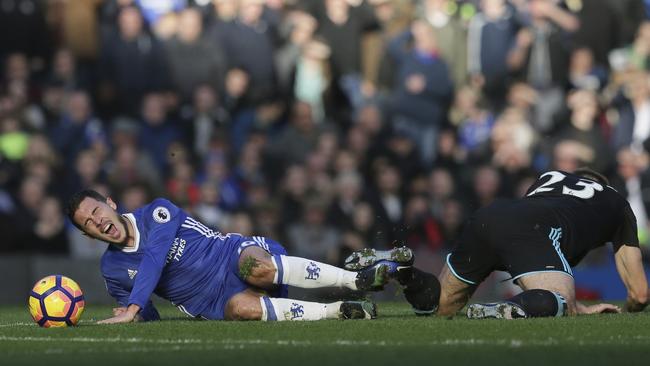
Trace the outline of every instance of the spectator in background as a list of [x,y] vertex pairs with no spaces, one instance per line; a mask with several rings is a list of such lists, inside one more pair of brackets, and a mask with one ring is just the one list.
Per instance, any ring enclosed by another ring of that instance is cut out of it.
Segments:
[[567,104],[570,111],[567,120],[559,122],[561,127],[557,134],[558,140],[569,140],[574,141],[584,146],[584,148],[592,151],[593,159],[589,162],[589,166],[596,171],[603,172],[607,171],[610,166],[612,153],[598,124],[597,118],[599,111],[595,93],[587,90],[577,90],[567,96]]
[[156,195],[163,191],[161,172],[157,170],[155,165],[147,153],[142,151],[134,144],[127,143],[118,146],[114,149],[112,158],[107,163],[107,176],[108,182],[113,189],[118,192],[135,183],[143,183],[150,187]]
[[502,181],[498,170],[490,165],[484,165],[477,168],[473,176],[472,187],[472,200],[470,210],[474,211],[479,208],[487,206],[502,194]]
[[318,25],[316,19],[306,12],[299,10],[295,10],[288,13],[285,17],[281,27],[281,33],[287,33],[285,42],[275,53],[275,62],[278,85],[279,89],[286,95],[292,95],[294,83],[296,67],[306,44],[312,40],[315,30]]
[[338,175],[335,181],[335,193],[334,198],[331,202],[328,211],[328,222],[335,227],[345,227],[348,223],[352,222],[355,208],[361,199],[362,192],[362,178],[357,172],[346,172]]
[[433,252],[441,250],[444,244],[443,234],[439,225],[434,218],[429,210],[427,199],[424,195],[414,195],[407,200],[404,216],[404,222],[406,229],[406,242],[412,249],[426,248]]
[[89,90],[91,85],[88,75],[84,74],[83,71],[78,68],[77,62],[71,50],[62,47],[55,52],[49,77],[50,82],[62,86],[64,90],[68,91],[79,90],[77,89]]
[[250,214],[244,211],[238,211],[233,214],[222,231],[227,232],[234,232],[239,233],[244,236],[251,236],[255,234],[254,229],[253,222]]
[[629,148],[622,148],[617,154],[617,160],[618,166],[616,175],[612,181],[612,186],[622,195],[628,200],[637,220],[637,227],[639,234],[640,243],[646,246],[650,243],[650,195],[648,194],[650,189],[650,177],[647,170],[649,161],[647,153],[642,153],[636,152]]
[[[431,27],[421,21],[415,21],[410,30],[394,39],[389,46],[390,55],[396,62],[397,68],[394,91],[391,103],[393,118],[394,128],[402,131],[406,134],[417,144],[423,164],[428,167],[435,158],[437,134],[439,129],[446,122],[447,110],[453,95],[453,85],[450,79],[447,66],[440,56],[435,35]],[[406,43],[413,39],[413,49],[406,49]]]
[[222,207],[227,210],[232,211],[243,209],[248,203],[248,197],[249,189],[254,186],[265,182],[265,176],[261,169],[261,163],[260,148],[252,142],[248,142],[243,148],[241,152],[236,158],[236,164],[233,168],[230,174],[222,184]]
[[54,27],[54,33],[61,39],[56,39],[65,49],[69,49],[74,58],[78,58],[78,63],[90,66],[96,61],[99,47],[99,39],[98,34],[101,32],[99,15],[101,11],[102,4],[109,1],[99,0],[86,0],[88,1],[76,2],[62,1],[48,2],[48,22],[51,32]]
[[464,155],[468,155],[468,160],[480,160],[480,156],[485,156],[489,149],[489,142],[491,134],[495,121],[494,115],[488,110],[479,105],[479,96],[474,88],[468,87],[464,87],[457,92],[451,114],[452,118],[457,120],[459,139],[459,146],[462,150]]
[[136,115],[142,96],[146,93],[155,90],[161,90],[169,85],[166,61],[163,48],[157,39],[151,36],[144,28],[142,16],[136,7],[130,6],[120,9],[118,19],[118,32],[108,34],[103,41],[101,49],[100,70],[101,81],[100,86],[100,100],[106,104],[114,104],[118,113]]
[[423,0],[423,18],[434,30],[437,46],[441,57],[449,67],[452,77],[453,82],[457,87],[463,85],[467,82],[468,68],[467,64],[468,60],[468,46],[467,42],[468,38],[467,29],[457,15],[449,13],[448,2],[445,0]]
[[199,200],[193,210],[199,220],[207,225],[208,227],[218,229],[225,227],[228,220],[228,216],[219,206],[220,193],[217,185],[211,182],[207,181],[200,185],[200,195]]
[[238,12],[238,0],[212,0],[214,19],[214,23],[227,23],[235,20],[237,16]]
[[614,129],[613,144],[617,150],[624,147],[630,146],[637,151],[642,151],[646,142],[650,136],[650,77],[648,73],[638,72],[630,75],[622,90],[624,98],[618,103],[619,120]]
[[208,153],[213,136],[221,130],[228,126],[230,117],[228,113],[223,107],[218,93],[212,86],[203,84],[197,87],[194,92],[192,108],[184,109],[185,128],[187,128],[186,134],[188,135],[190,144],[194,149],[193,153],[198,157],[203,158]]
[[32,233],[24,243],[29,246],[30,250],[38,253],[59,254],[61,255],[69,253],[68,242],[65,227],[65,219],[60,201],[56,198],[51,196],[45,196],[42,201],[37,212],[36,220],[33,227]]
[[469,22],[467,38],[468,46],[468,71],[474,85],[481,86],[492,107],[498,109],[503,106],[510,68],[507,61],[507,56],[515,44],[517,37],[517,33],[521,27],[521,21],[514,7],[510,6],[505,0],[481,0],[480,5],[480,10]]
[[305,167],[301,165],[290,165],[287,169],[283,178],[281,210],[282,214],[282,223],[288,225],[291,223],[299,221],[304,214],[304,205],[309,193],[308,179]]
[[177,34],[179,30],[179,14],[171,12],[165,14],[160,17],[152,29],[152,34],[160,41],[164,44],[172,40]]
[[41,132],[45,129],[45,125],[59,120],[63,111],[66,94],[63,84],[55,81],[48,81],[43,85],[41,97],[39,105],[40,113],[43,119],[42,125],[37,128]]
[[491,137],[492,159],[492,163],[496,166],[502,168],[511,172],[515,172],[526,168],[531,164],[533,151],[537,141],[538,137],[535,131],[530,125],[525,116],[516,108],[509,108],[502,113],[497,119],[493,128]]
[[609,62],[612,68],[618,72],[650,70],[650,21],[647,20],[640,24],[636,34],[636,37],[632,43],[623,48],[615,50],[609,54]]
[[604,87],[607,81],[607,71],[602,65],[604,64],[595,64],[593,54],[589,48],[583,47],[579,47],[574,49],[571,55],[568,77],[570,88],[577,89],[584,89],[593,91],[597,91]]
[[422,170],[422,165],[419,152],[416,145],[409,136],[401,131],[397,131],[385,141],[385,145],[381,151],[372,151],[369,153],[371,161],[376,161],[385,158],[398,169],[400,175],[405,182],[409,182],[415,178]]
[[436,159],[434,166],[439,167],[443,167],[451,171],[458,172],[462,171],[461,166],[464,164],[465,160],[461,150],[458,145],[458,141],[456,130],[451,128],[445,128],[440,133],[438,138]]
[[199,186],[196,182],[193,167],[186,161],[180,161],[172,165],[169,179],[166,182],[166,195],[171,201],[175,202],[182,207],[191,208],[199,202],[200,194],[200,190]]
[[511,108],[522,114],[525,119],[531,124],[531,127],[536,128],[537,126],[535,119],[535,109],[539,99],[542,97],[535,89],[525,82],[514,82],[509,87],[506,97],[507,102],[506,109],[502,110],[501,114],[505,113],[510,108]]
[[176,124],[168,118],[168,112],[163,95],[156,93],[150,93],[143,98],[142,107],[142,119],[143,123],[139,133],[139,144],[143,151],[150,156],[159,172],[167,172],[167,162],[170,146],[175,142],[184,140],[184,137]]
[[332,69],[335,82],[339,81],[343,75],[355,75],[359,78],[362,63],[361,46],[362,37],[365,32],[377,29],[378,24],[371,7],[366,3],[362,1],[355,2],[346,0],[326,0],[322,1],[311,1],[309,9],[316,19],[319,25],[317,33],[322,36],[333,49],[332,58]]
[[362,68],[364,79],[368,81],[368,85],[372,87],[369,94],[374,94],[375,89],[383,94],[392,87],[394,65],[390,59],[386,55],[388,42],[401,33],[409,26],[414,17],[416,5],[409,0],[368,0],[368,3],[373,6],[375,16],[380,26],[380,30],[376,32],[369,32],[364,35],[363,40],[363,51]]
[[618,21],[619,29],[617,33],[619,37],[617,41],[618,46],[628,44],[632,42],[637,32],[639,26],[642,22],[650,17],[650,12],[646,13],[645,3],[650,10],[650,0],[608,0],[609,4],[618,17]]
[[179,13],[178,20],[178,31],[175,37],[166,42],[165,46],[171,77],[171,81],[175,91],[179,93],[182,101],[190,101],[197,86],[208,85],[218,91],[223,90],[223,86],[227,64],[225,58],[226,54],[220,50],[214,42],[210,42],[202,37],[203,28],[201,15],[197,9],[189,8]]
[[585,166],[594,160],[594,151],[588,146],[572,140],[559,140],[553,147],[551,169],[564,171],[568,172],[572,172],[582,166]]
[[71,195],[83,189],[87,189],[97,183],[105,182],[104,162],[93,150],[87,149],[79,152],[76,159],[74,166],[70,168],[66,175],[65,193],[63,197],[67,198],[72,196]]
[[[6,90],[7,96],[15,104],[11,106],[5,106],[6,109],[20,108],[21,102],[26,103],[33,93],[32,87],[34,86],[31,79],[31,72],[28,58],[26,54],[18,52],[14,52],[6,56],[3,63],[4,68],[3,71],[2,87]],[[24,100],[18,100],[17,96]]]
[[309,104],[302,102],[295,102],[292,108],[291,113],[290,125],[272,142],[270,147],[271,151],[279,160],[285,164],[299,163],[304,162],[305,158],[317,143],[321,130],[317,121],[314,120],[312,110]]
[[309,184],[317,195],[325,197],[329,199],[333,194],[334,189],[333,185],[333,181],[328,172],[329,162],[327,155],[320,151],[316,150],[311,152],[306,161],[307,174],[309,179]]
[[435,218],[439,219],[443,216],[445,203],[455,195],[456,191],[456,183],[450,171],[447,169],[440,167],[434,169],[429,173],[428,180],[429,203],[428,205],[431,212]]
[[234,20],[226,22],[216,22],[211,32],[212,36],[228,58],[228,64],[230,69],[236,68],[245,70],[250,79],[250,96],[254,102],[260,101],[273,94],[276,83],[273,59],[273,41],[276,24],[270,21],[271,17],[262,15],[273,11],[265,8],[263,0],[240,0],[238,3],[237,16]]
[[54,149],[46,136],[42,134],[32,134],[30,137],[28,146],[24,156],[24,162],[43,161],[56,170],[61,164],[60,157]]
[[16,208],[12,216],[12,230],[15,234],[16,246],[24,250],[29,250],[29,240],[32,236],[35,225],[39,217],[39,213],[47,194],[47,188],[43,182],[38,178],[33,176],[26,176],[21,180],[17,195],[17,203]]
[[603,65],[607,64],[608,53],[617,46],[619,40],[622,23],[629,20],[620,21],[614,8],[609,0],[587,0],[589,1],[571,2],[566,2],[569,11],[577,17],[579,24],[573,35],[575,43],[584,46],[591,50],[594,59],[597,64]]
[[459,236],[464,222],[463,218],[465,217],[464,208],[463,204],[459,201],[455,199],[449,199],[444,202],[444,208],[441,217],[438,219],[440,224],[443,235],[445,248],[446,250],[450,250],[455,243]]
[[33,60],[35,66],[42,69],[48,59],[50,50],[49,46],[50,44],[46,24],[46,14],[45,3],[37,0],[15,0],[0,7],[0,59],[4,59],[9,54],[15,52],[19,52],[23,53]]
[[351,219],[343,228],[343,232],[341,236],[340,254],[340,258],[345,258],[354,251],[370,246],[374,248],[380,248],[384,247],[388,244],[377,240],[376,234],[379,229],[376,225],[374,212],[371,205],[364,201],[361,201],[354,206]]
[[305,44],[302,48],[302,52],[297,61],[295,71],[295,76],[293,86],[293,94],[297,101],[308,103],[311,107],[314,120],[319,121],[325,120],[326,114],[326,93],[330,87],[330,73],[328,60],[331,52],[329,46],[325,43],[318,39],[312,39]]
[[121,191],[119,195],[119,199],[120,209],[124,212],[132,212],[136,209],[142,206],[151,201],[152,197],[149,189],[145,184],[136,183],[126,187]]
[[251,208],[256,228],[255,232],[266,237],[272,237],[268,234],[276,234],[274,237],[282,239],[283,242],[286,242],[284,232],[280,230],[281,225],[280,221],[282,216],[279,211],[280,207],[276,199],[271,199],[256,205]]
[[312,1],[308,3],[309,9],[318,22],[317,34],[323,37],[332,50],[330,61],[332,69],[332,82],[335,87],[333,99],[338,103],[348,104],[354,108],[358,107],[364,100],[362,89],[365,82],[362,78],[362,36],[369,31],[377,30],[379,25],[374,15],[372,7],[364,1],[336,0],[326,0],[324,1]]
[[531,18],[530,26],[519,31],[517,38],[516,45],[508,57],[508,62],[511,68],[519,72],[524,80],[534,88],[541,96],[537,101],[533,123],[538,131],[547,132],[552,126],[552,117],[561,107],[564,99],[563,88],[567,84],[569,59],[572,45],[570,35],[578,29],[580,25],[578,18],[551,0],[531,0],[528,4],[528,11]]
[[306,254],[310,254],[314,260],[331,264],[337,264],[339,261],[339,246],[340,234],[338,230],[328,225],[326,221],[326,213],[327,203],[317,197],[310,197],[305,204],[305,211],[303,217],[288,228],[288,245],[296,256],[300,256]]
[[395,240],[400,240],[404,238],[403,227],[403,206],[402,193],[403,183],[401,177],[397,168],[383,161],[377,161],[375,167],[374,182],[374,187],[367,193],[368,201],[372,206],[373,210],[376,215],[376,221],[378,230],[372,241],[377,245],[387,245]]
[[223,98],[224,106],[233,120],[241,114],[251,113],[250,86],[250,76],[248,72],[240,68],[232,68],[227,71],[225,79],[225,88]]
[[90,97],[85,91],[76,91],[69,94],[67,98],[61,119],[48,127],[48,136],[53,146],[61,155],[66,166],[73,166],[79,152],[84,149],[93,149],[101,158],[107,154],[107,138],[101,121],[94,117]]

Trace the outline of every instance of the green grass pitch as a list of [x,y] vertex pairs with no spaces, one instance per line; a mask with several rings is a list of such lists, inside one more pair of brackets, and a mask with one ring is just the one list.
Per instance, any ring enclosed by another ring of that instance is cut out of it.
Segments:
[[422,365],[650,365],[650,312],[635,314],[614,314],[555,319],[485,320],[469,320],[460,315],[452,319],[413,316],[407,304],[381,303],[379,307],[380,317],[373,321],[264,322],[219,322],[186,320],[176,309],[169,306],[159,307],[164,321],[150,323],[107,326],[97,325],[93,322],[110,314],[109,307],[88,306],[78,327],[58,329],[41,329],[32,322],[26,307],[0,307],[0,365],[11,365],[162,365],[193,366],[200,364],[221,365],[388,365],[397,366]]

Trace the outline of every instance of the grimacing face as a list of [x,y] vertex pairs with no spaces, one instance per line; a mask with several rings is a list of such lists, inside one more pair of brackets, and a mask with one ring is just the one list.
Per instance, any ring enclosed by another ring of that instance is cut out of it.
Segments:
[[79,225],[84,233],[93,238],[99,240],[112,244],[125,245],[128,239],[128,234],[126,221],[116,211],[117,206],[111,198],[107,198],[106,202],[99,201],[91,197],[86,197],[80,204],[73,217],[75,223]]

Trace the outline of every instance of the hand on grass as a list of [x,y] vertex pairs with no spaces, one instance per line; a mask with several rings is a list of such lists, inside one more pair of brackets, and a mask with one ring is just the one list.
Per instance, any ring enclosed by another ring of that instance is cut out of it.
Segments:
[[131,322],[136,321],[136,316],[141,307],[137,305],[132,304],[127,307],[122,307],[114,308],[113,311],[114,317],[110,318],[100,321],[98,321],[98,324],[112,324],[127,323]]
[[588,306],[584,305],[578,306],[578,314],[591,314],[612,313],[621,313],[621,308],[615,305],[611,304],[603,303]]

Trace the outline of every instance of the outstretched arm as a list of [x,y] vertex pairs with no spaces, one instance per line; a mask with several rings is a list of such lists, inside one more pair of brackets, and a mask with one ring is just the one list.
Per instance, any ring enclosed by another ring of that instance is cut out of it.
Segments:
[[106,276],[105,277],[106,287],[109,293],[118,303],[119,307],[113,309],[113,318],[106,319],[98,322],[100,324],[107,324],[123,322],[152,321],[161,319],[160,318],[159,314],[150,299],[141,311],[137,311],[131,316],[131,312],[136,309],[132,308],[129,312],[129,316],[125,315],[130,308],[127,305],[130,293],[119,280]]
[[648,304],[648,283],[645,274],[641,258],[641,252],[638,247],[621,245],[615,254],[615,261],[618,272],[628,292],[627,301],[625,307],[626,311],[633,312],[638,312],[643,310]]

